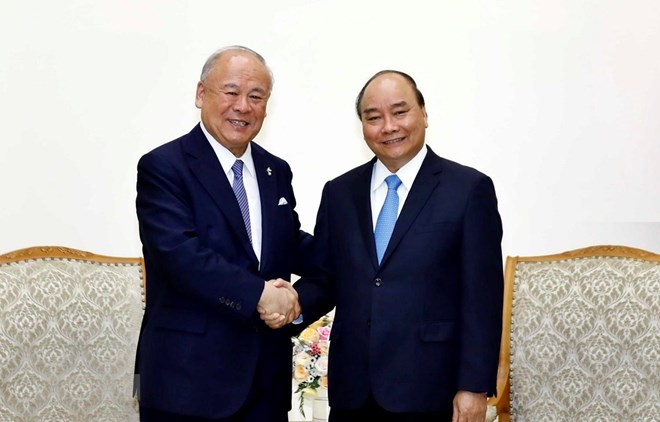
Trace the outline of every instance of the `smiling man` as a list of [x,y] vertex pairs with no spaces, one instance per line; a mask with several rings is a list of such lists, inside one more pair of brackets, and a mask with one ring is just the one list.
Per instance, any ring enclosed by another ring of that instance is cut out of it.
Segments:
[[423,96],[413,79],[403,72],[387,70],[376,73],[364,86],[357,97],[356,109],[362,125],[364,139],[375,155],[372,160],[328,182],[324,188],[315,229],[316,252],[327,274],[325,279],[303,278],[295,283],[305,320],[313,320],[336,306],[329,357],[330,422],[376,420],[383,422],[483,422],[486,411],[486,395],[495,393],[500,338],[503,282],[501,245],[502,229],[494,187],[490,178],[479,171],[437,156],[424,142],[428,119]]
[[[286,332],[270,330],[260,319],[258,311],[280,314],[288,323],[299,315],[297,295],[287,282],[293,273],[301,275],[301,254],[312,237],[300,230],[292,186],[292,173],[288,164],[253,142],[262,127],[273,82],[271,73],[261,55],[245,47],[232,46],[215,51],[205,63],[196,89],[195,104],[201,111],[201,122],[188,133],[145,154],[138,163],[136,206],[147,276],[146,308],[139,340],[136,365],[141,422],[167,422],[202,421],[233,422],[286,422],[291,403],[291,341]],[[273,279],[286,288],[274,287]]]

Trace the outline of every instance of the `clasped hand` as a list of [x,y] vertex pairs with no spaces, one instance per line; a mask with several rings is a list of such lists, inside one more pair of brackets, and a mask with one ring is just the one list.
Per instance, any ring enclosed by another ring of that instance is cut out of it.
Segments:
[[279,278],[272,280],[266,281],[265,286],[260,299],[257,305],[257,310],[260,314],[260,318],[271,328],[280,328],[296,319],[300,315],[301,309],[298,300],[298,294],[291,284],[285,280]]

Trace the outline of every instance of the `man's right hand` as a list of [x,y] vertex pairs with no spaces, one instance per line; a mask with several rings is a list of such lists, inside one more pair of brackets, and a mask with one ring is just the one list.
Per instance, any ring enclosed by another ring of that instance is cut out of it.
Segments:
[[279,279],[266,281],[257,309],[262,320],[271,328],[280,328],[296,319],[300,315],[301,309],[298,300],[298,294],[289,282],[280,278]]

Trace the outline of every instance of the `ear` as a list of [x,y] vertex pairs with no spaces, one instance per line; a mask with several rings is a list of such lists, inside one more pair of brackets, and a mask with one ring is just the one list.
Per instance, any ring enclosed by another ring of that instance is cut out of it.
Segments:
[[204,96],[205,94],[205,89],[203,84],[200,80],[197,85],[195,101],[195,106],[200,109],[202,108]]
[[425,107],[423,107],[422,110],[424,117],[425,128],[428,128],[428,116]]

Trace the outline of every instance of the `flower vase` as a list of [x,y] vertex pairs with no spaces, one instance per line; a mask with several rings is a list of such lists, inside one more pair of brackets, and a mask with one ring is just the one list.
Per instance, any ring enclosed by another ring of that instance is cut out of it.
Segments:
[[328,422],[329,410],[327,388],[319,387],[317,390],[317,396],[313,399],[312,408],[312,422]]

